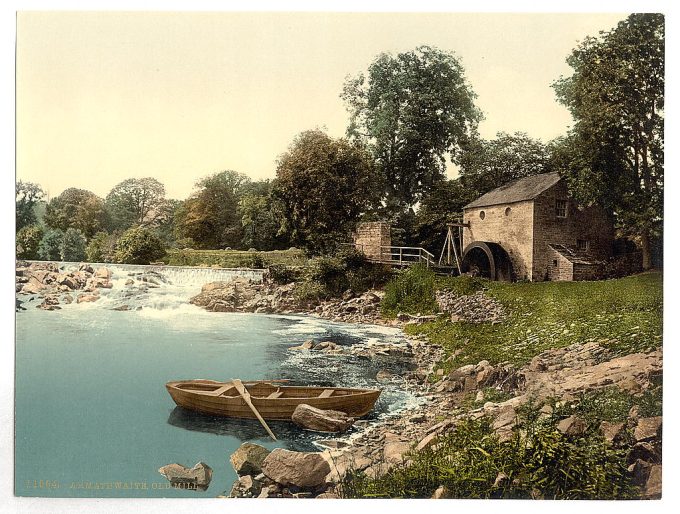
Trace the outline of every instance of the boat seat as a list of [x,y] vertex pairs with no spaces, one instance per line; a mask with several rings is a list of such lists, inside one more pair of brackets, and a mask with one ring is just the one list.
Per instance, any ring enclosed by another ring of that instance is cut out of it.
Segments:
[[209,393],[207,393],[211,396],[219,396],[230,389],[234,388],[233,384],[228,384],[221,387],[216,390]]
[[267,396],[267,399],[274,399],[278,398],[283,395],[283,392],[277,391],[276,391]]
[[317,397],[320,398],[329,398],[334,392],[334,390],[332,389],[326,389]]

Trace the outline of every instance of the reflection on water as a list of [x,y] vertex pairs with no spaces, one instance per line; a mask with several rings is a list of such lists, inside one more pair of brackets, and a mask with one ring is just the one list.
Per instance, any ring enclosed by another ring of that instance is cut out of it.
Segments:
[[[221,436],[231,436],[243,442],[247,441],[264,442],[271,441],[263,426],[255,419],[242,419],[214,416],[189,410],[178,406],[169,415],[167,423],[173,426],[187,430],[208,433]],[[289,449],[299,451],[318,451],[311,441],[319,439],[327,439],[330,434],[317,433],[303,430],[291,422],[279,421],[266,421],[270,428],[281,442]]]

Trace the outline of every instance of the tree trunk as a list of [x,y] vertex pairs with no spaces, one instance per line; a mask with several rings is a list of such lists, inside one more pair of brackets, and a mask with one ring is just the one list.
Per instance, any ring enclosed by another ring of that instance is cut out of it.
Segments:
[[642,258],[642,266],[643,270],[649,270],[652,264],[651,261],[651,247],[649,231],[646,229],[642,231],[641,236]]

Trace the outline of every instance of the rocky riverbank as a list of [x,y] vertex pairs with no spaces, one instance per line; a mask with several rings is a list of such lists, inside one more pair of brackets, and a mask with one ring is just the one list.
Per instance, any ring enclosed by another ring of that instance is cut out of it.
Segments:
[[[518,411],[530,401],[543,417],[551,416],[555,407],[575,402],[578,394],[615,386],[637,398],[653,387],[662,370],[662,355],[660,351],[615,358],[594,342],[545,352],[528,365],[517,369],[507,365],[492,366],[486,361],[456,369],[431,388],[426,382],[421,384],[423,389],[430,389],[425,406],[377,425],[359,424],[363,430],[348,444],[343,438],[324,441],[328,449],[315,453],[257,449],[260,460],[255,459],[247,469],[235,466],[239,478],[229,493],[229,497],[256,497],[337,498],[342,496],[342,479],[348,471],[361,472],[370,477],[380,476],[396,465],[408,465],[415,455],[437,445],[438,439],[455,430],[463,419],[490,416],[494,419],[493,429],[502,441],[511,438],[518,419]],[[599,429],[609,443],[626,451],[629,470],[643,498],[659,498],[661,491],[661,445],[662,417],[642,417],[637,406],[632,407],[626,420],[618,423],[603,421]],[[564,416],[556,427],[567,437],[578,436],[586,430],[586,422],[577,415]],[[257,446],[246,442],[231,460],[240,460]],[[503,392],[508,399],[492,401],[485,398],[489,391]],[[446,497],[446,491],[442,490],[435,497]]]
[[[529,403],[545,417],[554,415],[553,405],[571,405],[580,395],[608,388],[617,388],[635,398],[654,388],[662,373],[662,355],[660,351],[617,356],[607,348],[592,341],[546,351],[535,357],[530,364],[518,368],[508,363],[493,365],[486,361],[460,367],[447,374],[435,365],[443,356],[441,350],[424,341],[410,340],[408,357],[416,363],[417,370],[398,377],[385,375],[377,378],[384,380],[398,380],[425,397],[428,402],[420,408],[376,424],[357,423],[361,430],[349,440],[342,438],[324,440],[325,450],[303,457],[328,463],[328,468],[320,465],[313,468],[315,476],[302,479],[281,479],[286,473],[269,471],[269,466],[258,468],[256,473],[242,474],[229,493],[229,497],[311,497],[330,498],[342,496],[342,479],[348,471],[361,472],[370,477],[380,476],[396,465],[408,465],[413,456],[437,444],[437,440],[455,430],[461,420],[489,416],[494,419],[493,429],[501,440],[510,439],[518,419],[518,411]],[[237,282],[205,285],[202,293],[191,299],[192,303],[213,311],[273,312],[284,313],[306,312],[328,319],[347,322],[400,325],[425,321],[431,317],[400,315],[389,321],[381,318],[379,308],[382,293],[374,290],[357,296],[348,291],[342,298],[309,305],[297,300],[295,283],[277,287],[272,284],[252,285]],[[601,422],[600,430],[608,442],[625,449],[630,472],[642,498],[659,498],[661,483],[661,416],[641,417],[634,406],[625,421],[619,423]],[[478,291],[467,296],[438,291],[436,299],[440,309],[453,321],[502,323],[508,313],[495,300]],[[585,422],[576,415],[562,418],[556,427],[567,437],[578,436],[585,428]],[[284,463],[276,468],[293,469],[301,455],[280,450],[270,460]],[[296,350],[315,351],[314,347],[302,344]],[[438,491],[437,497],[446,497],[446,491]],[[325,347],[317,350],[334,351],[338,349]],[[448,359],[455,362],[455,354]]]

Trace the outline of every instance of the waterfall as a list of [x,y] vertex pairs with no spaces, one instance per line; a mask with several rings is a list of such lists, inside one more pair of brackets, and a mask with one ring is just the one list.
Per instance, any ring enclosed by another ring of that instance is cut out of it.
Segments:
[[[221,281],[226,282],[241,278],[256,283],[262,283],[265,271],[264,269],[226,268],[206,268],[175,266],[116,264],[108,263],[88,263],[95,269],[102,267],[108,268],[112,272],[111,289],[100,288],[100,300],[93,303],[71,304],[63,307],[68,308],[99,308],[112,309],[123,308],[127,310],[163,311],[192,310],[198,308],[189,304],[189,299],[200,292],[203,284]],[[61,272],[77,271],[81,263],[69,262],[55,262]]]

